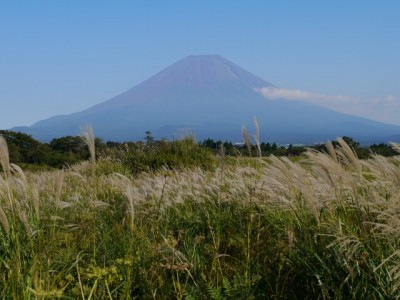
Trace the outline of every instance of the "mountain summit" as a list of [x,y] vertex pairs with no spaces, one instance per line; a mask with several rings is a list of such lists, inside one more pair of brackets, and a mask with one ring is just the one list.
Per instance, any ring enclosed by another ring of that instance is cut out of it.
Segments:
[[201,55],[197,56],[189,56],[168,67],[142,83],[111,99],[82,111],[68,115],[56,116],[39,122],[30,127],[13,128],[28,133],[41,140],[49,140],[55,137],[78,134],[80,129],[86,124],[93,124],[96,135],[106,140],[122,141],[142,139],[146,131],[152,131],[156,138],[173,138],[190,129],[198,139],[210,138],[237,141],[241,140],[241,128],[243,123],[251,123],[254,115],[260,122],[261,139],[283,143],[312,143],[347,135],[365,142],[385,141],[396,134],[400,134],[400,126],[390,125],[336,112],[311,104],[283,99],[269,100],[263,97],[257,90],[264,87],[274,87],[270,83],[254,75],[219,55]]
[[[249,90],[253,92],[256,88],[272,86],[271,84],[236,65],[219,55],[193,55],[185,58],[168,67],[146,81],[115,97],[107,101],[88,109],[88,111],[108,109],[118,107],[128,107],[155,100],[161,102],[172,101],[166,97],[172,94],[175,100],[182,97],[178,94],[187,92],[200,93],[209,93],[221,96],[221,95],[228,96],[234,93],[238,90]],[[186,101],[194,99],[191,94]]]

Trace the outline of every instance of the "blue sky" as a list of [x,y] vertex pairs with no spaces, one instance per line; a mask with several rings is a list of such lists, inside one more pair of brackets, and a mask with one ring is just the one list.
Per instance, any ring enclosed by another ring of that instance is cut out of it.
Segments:
[[326,1],[311,0],[293,1],[127,1],[84,1],[72,0],[8,1],[2,0],[0,8],[0,85],[1,129],[22,125],[31,125],[37,121],[59,114],[73,113],[106,100],[136,85],[177,60],[192,54],[219,54],[279,87],[284,95],[292,95],[295,100],[309,101],[339,110],[393,123],[400,124],[400,1],[350,1],[346,0]]

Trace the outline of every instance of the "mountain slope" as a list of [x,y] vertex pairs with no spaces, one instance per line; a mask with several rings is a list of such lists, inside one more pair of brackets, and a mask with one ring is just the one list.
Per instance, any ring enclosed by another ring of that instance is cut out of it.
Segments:
[[400,133],[400,127],[373,121],[340,113],[314,105],[296,101],[265,99],[256,89],[273,85],[220,56],[205,55],[203,56],[189,56],[172,65],[144,82],[109,100],[87,109],[70,115],[56,116],[39,122],[30,127],[17,129],[31,134],[36,138],[43,140],[65,135],[76,135],[85,124],[93,124],[96,135],[105,139],[118,141],[142,139],[146,130],[152,131],[156,138],[173,138],[190,128],[198,139],[211,138],[237,141],[241,140],[241,127],[243,123],[251,123],[253,116],[257,116],[261,126],[261,139],[283,143],[312,143],[347,135],[364,142],[386,141],[389,137]]

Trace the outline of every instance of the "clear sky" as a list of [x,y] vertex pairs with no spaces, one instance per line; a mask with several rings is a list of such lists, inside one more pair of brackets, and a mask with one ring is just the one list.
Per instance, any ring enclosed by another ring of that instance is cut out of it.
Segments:
[[322,104],[332,108],[389,122],[400,124],[400,0],[356,0],[248,1],[236,0],[168,1],[32,0],[0,0],[0,129],[23,125],[31,125],[37,121],[56,115],[76,112],[106,100],[138,84],[167,66],[188,55],[195,54],[219,54],[279,87],[282,93],[292,95],[296,99],[317,102],[320,95]]

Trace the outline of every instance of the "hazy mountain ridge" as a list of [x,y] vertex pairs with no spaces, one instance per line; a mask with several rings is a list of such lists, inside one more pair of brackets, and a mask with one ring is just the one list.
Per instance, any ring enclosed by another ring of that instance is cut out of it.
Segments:
[[144,82],[111,99],[77,113],[53,117],[39,122],[28,128],[18,127],[22,131],[28,133],[41,140],[45,140],[64,135],[76,135],[85,124],[93,124],[96,135],[107,140],[121,141],[142,139],[146,130],[152,131],[156,138],[171,138],[178,136],[182,130],[190,128],[198,139],[210,138],[237,141],[242,140],[241,129],[243,123],[251,125],[253,116],[257,116],[260,123],[261,139],[283,143],[313,143],[347,135],[364,142],[381,142],[400,135],[400,126],[386,124],[344,114],[315,105],[303,102],[282,99],[276,100],[268,100],[255,90],[273,85],[218,55],[205,55],[203,56],[189,56],[168,67]]

